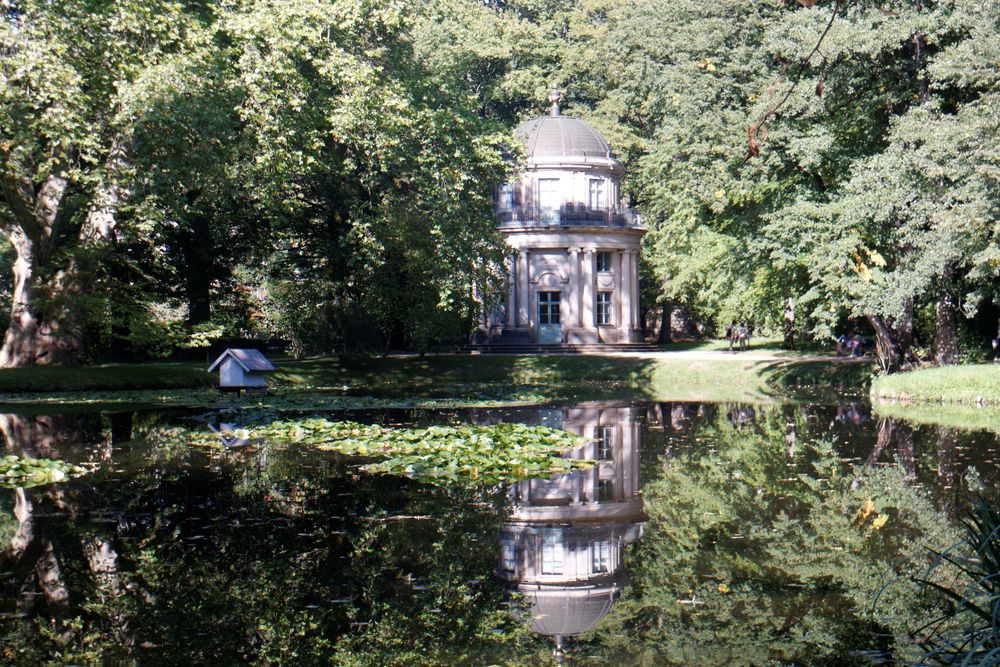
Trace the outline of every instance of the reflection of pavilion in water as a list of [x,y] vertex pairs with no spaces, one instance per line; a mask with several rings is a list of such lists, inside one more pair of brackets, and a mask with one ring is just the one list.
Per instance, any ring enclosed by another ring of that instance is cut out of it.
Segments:
[[532,631],[554,637],[557,657],[561,656],[563,637],[581,634],[593,628],[607,614],[626,581],[622,560],[623,547],[641,537],[645,516],[639,491],[639,409],[628,407],[585,404],[576,407],[535,410],[511,416],[521,421],[534,421],[583,435],[592,441],[566,455],[572,458],[597,460],[596,466],[547,479],[525,480],[512,485],[509,492],[513,511],[499,535],[500,548],[495,574],[524,596],[530,610]]

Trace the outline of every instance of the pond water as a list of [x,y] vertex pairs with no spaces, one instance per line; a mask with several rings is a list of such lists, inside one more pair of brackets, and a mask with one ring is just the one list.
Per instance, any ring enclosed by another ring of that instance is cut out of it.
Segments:
[[176,426],[205,430],[238,416],[179,411],[0,416],[7,452],[97,465],[95,473],[63,484],[0,491],[0,661],[24,664],[134,660],[146,664],[273,662],[292,664],[636,664],[641,665],[908,664],[921,656],[913,634],[935,615],[934,601],[915,579],[925,576],[933,549],[943,549],[960,537],[958,521],[969,493],[994,486],[1000,476],[997,436],[877,418],[863,401],[838,404],[756,405],[661,403],[595,403],[511,409],[391,410],[325,416],[394,425],[519,422],[564,428],[593,439],[571,455],[598,461],[595,466],[551,479],[524,481],[493,488],[444,488],[397,477],[363,474],[354,460],[308,447],[266,444],[226,451],[199,449],[161,434]]

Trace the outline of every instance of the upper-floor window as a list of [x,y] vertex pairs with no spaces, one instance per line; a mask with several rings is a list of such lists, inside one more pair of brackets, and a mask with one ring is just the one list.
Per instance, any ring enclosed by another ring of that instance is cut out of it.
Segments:
[[596,541],[592,543],[592,573],[607,573],[609,569],[611,546],[610,541],[606,540]]
[[605,181],[602,179],[589,179],[589,209],[604,209],[607,204],[605,194]]
[[515,571],[515,567],[516,553],[514,545],[506,543],[501,545],[501,552],[500,567],[503,572],[512,573]]
[[546,529],[543,534],[542,555],[542,574],[551,575],[562,575],[564,570],[563,565],[564,560],[563,553],[563,544],[562,531],[558,529]]
[[609,425],[602,425],[597,427],[595,432],[596,448],[596,453],[598,460],[611,460],[613,457],[613,426]]
[[560,179],[556,178],[542,178],[538,180],[538,204],[540,209],[546,211],[558,210],[561,205]]
[[513,186],[509,183],[505,183],[500,186],[498,196],[498,204],[500,209],[507,210],[513,208]]
[[595,257],[596,259],[596,270],[599,272],[607,272],[611,271],[611,252],[597,252]]

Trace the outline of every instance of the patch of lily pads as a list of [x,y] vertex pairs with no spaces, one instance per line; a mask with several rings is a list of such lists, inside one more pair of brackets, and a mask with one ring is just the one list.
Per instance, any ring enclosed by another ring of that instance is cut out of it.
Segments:
[[88,473],[87,469],[60,460],[36,459],[11,455],[0,458],[0,488],[24,488],[65,481]]
[[251,443],[256,442],[307,446],[348,456],[377,460],[361,465],[364,472],[396,475],[444,485],[490,486],[505,482],[564,474],[576,468],[591,466],[593,461],[565,459],[561,454],[588,442],[584,437],[557,429],[519,424],[436,426],[425,428],[396,428],[352,422],[315,418],[299,420],[274,421],[247,429],[235,429],[218,433],[190,432],[190,444],[221,447],[223,442]]

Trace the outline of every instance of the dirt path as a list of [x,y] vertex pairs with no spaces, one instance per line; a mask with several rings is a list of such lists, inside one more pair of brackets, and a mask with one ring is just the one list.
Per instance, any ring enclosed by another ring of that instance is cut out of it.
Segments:
[[675,350],[639,351],[618,351],[608,352],[603,355],[608,356],[650,359],[686,361],[705,361],[764,362],[819,362],[862,363],[874,361],[872,357],[839,357],[832,355],[809,355],[792,352],[769,350],[751,350],[742,351],[714,350]]

